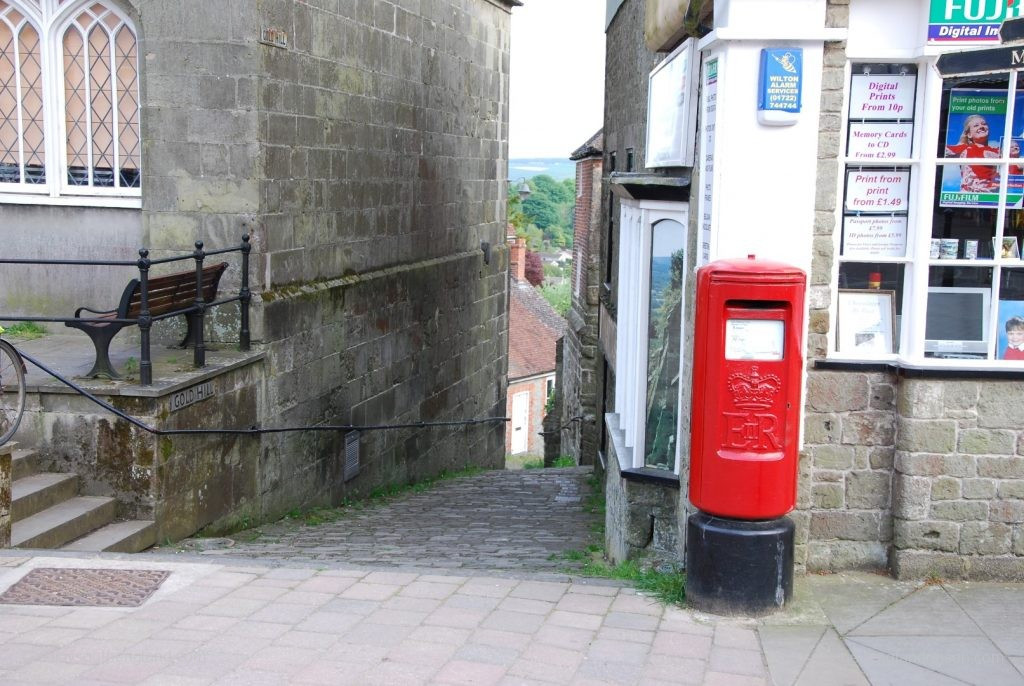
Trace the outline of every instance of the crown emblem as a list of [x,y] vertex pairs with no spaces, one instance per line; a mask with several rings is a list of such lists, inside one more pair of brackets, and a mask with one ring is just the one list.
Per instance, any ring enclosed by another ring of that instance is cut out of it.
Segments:
[[782,385],[780,378],[774,374],[760,375],[757,366],[753,366],[749,374],[738,372],[731,374],[728,378],[727,385],[733,396],[734,405],[738,408],[747,409],[765,409],[771,406]]

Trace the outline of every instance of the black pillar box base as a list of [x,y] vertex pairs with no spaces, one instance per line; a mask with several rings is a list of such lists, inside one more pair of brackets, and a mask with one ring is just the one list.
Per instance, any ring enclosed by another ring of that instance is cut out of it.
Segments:
[[792,597],[794,556],[794,523],[787,517],[763,521],[747,521],[721,518],[698,512],[688,517],[686,560],[686,597],[689,605],[698,610],[725,615],[764,615],[781,608]]

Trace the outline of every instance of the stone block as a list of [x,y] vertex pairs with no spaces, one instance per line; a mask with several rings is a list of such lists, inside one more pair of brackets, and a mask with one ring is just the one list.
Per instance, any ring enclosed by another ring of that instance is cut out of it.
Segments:
[[893,516],[908,520],[921,520],[927,517],[931,502],[931,479],[897,473],[893,476]]
[[897,550],[912,549],[934,550],[946,552],[956,552],[958,548],[961,525],[955,522],[939,521],[909,521],[901,519],[897,519],[894,524],[894,540]]
[[950,477],[939,477],[932,482],[931,497],[932,501],[953,500],[957,500],[961,498],[961,480]]
[[854,463],[855,450],[853,446],[837,445],[818,445],[811,448],[810,452],[813,462],[814,469],[834,469],[843,470],[852,468]]
[[949,420],[933,420],[911,419],[900,417],[896,447],[900,450],[915,453],[950,453],[955,450],[956,442],[956,422]]
[[901,473],[917,476],[936,476],[973,477],[979,475],[979,461],[984,458],[962,455],[938,455],[923,453],[916,454],[897,451],[895,463],[896,470]]
[[1012,528],[1006,524],[999,522],[968,522],[963,524],[961,530],[959,552],[966,555],[976,554],[983,555],[1002,555],[1010,552]]
[[958,439],[958,452],[979,455],[1010,455],[1014,454],[1017,439],[1016,432],[1007,430],[975,429],[967,429],[960,431]]
[[1024,556],[1024,526],[1015,526],[1014,530],[1012,548],[1013,555]]
[[1018,429],[1024,425],[1024,390],[1018,382],[998,382],[992,381],[981,386],[978,402],[978,418],[979,426],[994,428]]
[[995,497],[997,492],[997,481],[986,479],[974,478],[976,479],[962,479],[961,486],[962,497],[966,499],[990,499]]
[[999,556],[995,557],[974,557],[964,558],[967,571],[966,577],[972,580],[983,581],[1024,582],[1024,558]]
[[1024,479],[1024,457],[1017,456],[1005,457],[995,457],[981,456],[977,458],[977,476],[1000,479]]
[[820,509],[841,509],[844,504],[844,489],[842,484],[836,483],[832,484],[817,484],[813,485],[811,491],[813,507]]
[[982,501],[966,501],[957,500],[953,501],[936,501],[931,503],[929,519],[960,522],[975,521],[983,521],[989,518],[989,503]]
[[871,387],[871,398],[870,405],[872,409],[892,412],[895,408],[895,387],[890,383],[874,383]]
[[943,389],[943,382],[918,380],[905,380],[900,384],[897,399],[897,405],[900,415],[907,418],[926,419],[937,419],[944,416]]
[[867,410],[870,400],[870,393],[867,375],[859,373],[825,372],[813,372],[808,375],[807,388],[807,405],[809,409],[819,412],[841,412]]
[[967,560],[957,554],[911,550],[895,550],[892,559],[893,574],[897,579],[904,580],[922,579],[938,577],[944,579],[957,580],[967,578]]
[[855,471],[847,475],[846,482],[846,503],[848,507],[856,509],[888,509],[890,505],[891,491],[891,476],[889,472],[866,471]]
[[860,541],[869,541],[878,540],[880,531],[880,515],[872,512],[825,511],[811,513],[810,535],[813,540],[825,540],[834,539]]
[[847,444],[860,445],[892,445],[895,437],[895,420],[892,412],[872,411],[851,412],[843,416],[842,423],[842,442]]
[[807,546],[807,559],[806,566],[808,572],[833,572],[854,569],[881,570],[886,568],[889,554],[889,546],[881,542],[863,541],[810,541]]
[[895,448],[891,446],[885,446],[883,447],[873,447],[868,450],[869,465],[871,469],[892,471],[895,457]]
[[1015,523],[1024,523],[1024,501],[1020,500],[1000,500],[989,503],[989,520],[994,522]]
[[1024,499],[1024,481],[1017,480],[1011,481],[1003,481],[999,483],[998,488],[999,497],[1003,499]]

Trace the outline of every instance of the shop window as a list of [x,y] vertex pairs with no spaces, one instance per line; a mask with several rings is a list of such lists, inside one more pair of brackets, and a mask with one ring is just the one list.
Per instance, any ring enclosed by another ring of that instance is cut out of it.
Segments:
[[[833,354],[841,358],[900,360],[936,366],[1017,365],[1024,355],[1024,312],[1024,262],[1020,259],[1024,230],[1024,81],[1016,72],[942,79],[937,73],[914,64],[852,64],[846,125],[845,158]],[[925,111],[923,103],[935,103],[931,111]]]
[[113,7],[97,1],[44,0],[30,4],[17,0],[0,0],[0,202],[16,202],[31,199],[83,196],[107,198],[99,204],[120,204],[116,199],[140,196],[141,151],[138,58],[138,47],[134,27]]
[[619,290],[616,351],[617,355],[615,406],[627,456],[619,455],[625,468],[645,467],[675,471],[678,463],[677,437],[680,401],[679,389],[686,232],[686,205],[680,203],[623,201],[620,223]]

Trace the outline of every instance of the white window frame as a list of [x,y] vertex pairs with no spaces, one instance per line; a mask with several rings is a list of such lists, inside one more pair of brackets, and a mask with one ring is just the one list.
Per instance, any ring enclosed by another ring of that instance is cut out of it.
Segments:
[[[1008,263],[998,259],[936,260],[929,257],[934,212],[936,175],[944,165],[963,163],[957,158],[937,158],[935,152],[941,126],[941,107],[944,79],[934,67],[935,55],[907,58],[856,56],[848,55],[845,73],[844,97],[840,135],[840,171],[837,182],[834,241],[834,257],[831,283],[830,320],[833,324],[828,333],[828,360],[889,363],[904,367],[936,369],[1007,370],[1024,370],[1024,362],[994,359],[998,352],[998,290],[1002,269],[1007,266],[1024,269],[1024,261]],[[917,66],[917,75],[912,156],[874,164],[846,157],[849,123],[848,113],[853,65],[865,63],[901,63]],[[840,255],[845,201],[844,188],[846,165],[910,168],[911,175],[908,197],[907,248],[905,257],[845,258]],[[929,288],[929,270],[931,266],[992,268],[992,276],[988,338],[990,359],[947,359],[925,356],[926,306]],[[865,356],[837,350],[839,272],[841,263],[858,263],[903,265],[904,273],[900,326],[894,330],[894,339],[898,341],[898,353]],[[1010,95],[1006,120],[1012,121],[1015,80],[1012,75],[1021,72],[1009,72]],[[997,215],[996,235],[1001,237],[1005,220],[1005,210]],[[996,162],[1005,171],[1010,159],[1004,151]],[[1003,172],[1000,198],[1005,197],[1006,186]]]
[[[653,226],[666,219],[678,222],[683,228],[683,244],[688,251],[688,202],[621,200],[620,205],[618,280],[617,285],[616,364],[615,406],[626,455],[618,455],[622,468],[644,468],[647,412],[648,323],[650,299],[650,272],[649,265]],[[677,439],[672,473],[679,475],[680,443]],[[680,420],[682,416],[682,386],[680,382],[678,402]],[[680,334],[680,361],[685,341]],[[686,302],[686,283],[684,278],[682,298]],[[685,316],[680,318],[680,327],[685,320]]]
[[[29,19],[39,34],[41,45],[40,56],[43,85],[44,140],[46,182],[42,184],[14,184],[0,183],[0,204],[42,204],[62,206],[85,206],[127,208],[141,208],[141,188],[81,186],[70,185],[67,180],[67,134],[65,104],[65,80],[63,46],[63,33],[84,8],[99,4],[118,17],[132,32],[138,42],[138,31],[128,16],[115,5],[104,0],[71,0],[61,4],[59,0],[39,0],[38,6],[18,0],[4,0]],[[113,155],[117,161],[119,143],[117,130],[118,104],[115,98],[111,105],[114,114]],[[112,79],[116,79],[116,62],[112,62]],[[140,63],[136,55],[136,73],[140,75]],[[138,91],[135,98],[139,102],[141,122],[141,102]]]

